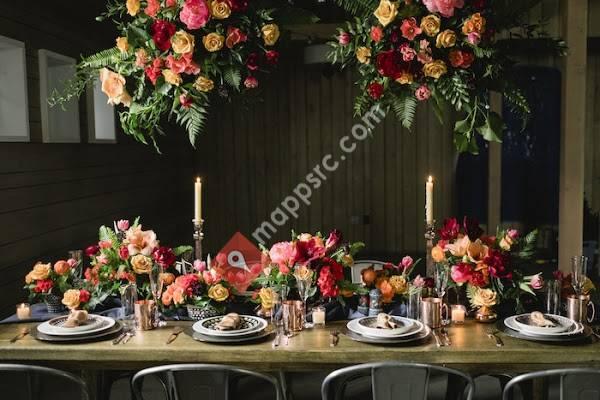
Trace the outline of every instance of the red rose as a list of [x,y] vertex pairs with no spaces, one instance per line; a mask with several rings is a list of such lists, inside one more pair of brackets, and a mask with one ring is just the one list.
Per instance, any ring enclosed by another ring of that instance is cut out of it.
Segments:
[[167,51],[171,46],[171,37],[175,34],[176,30],[176,26],[168,21],[162,20],[155,20],[151,27],[152,35],[153,40],[158,48],[162,51]]
[[245,80],[244,82],[244,86],[249,89],[257,88],[259,83],[258,82],[257,78],[256,78],[252,76],[248,76]]
[[87,247],[85,251],[85,253],[88,257],[92,257],[98,253],[99,251],[99,246],[95,245],[90,245],[92,246]]
[[475,58],[474,54],[470,52],[463,52],[463,59],[462,68],[469,68],[472,64],[474,62]]
[[331,298],[339,296],[339,289],[337,283],[330,266],[327,265],[321,268],[317,282],[320,291],[323,297]]
[[126,246],[122,246],[119,250],[119,256],[121,260],[127,260],[129,256],[129,252],[127,247]]
[[439,230],[439,234],[442,240],[449,241],[455,240],[458,236],[460,230],[460,226],[455,218],[451,218],[444,220],[444,226]]
[[160,77],[162,73],[162,66],[163,64],[161,59],[159,58],[155,58],[151,64],[147,67],[146,67],[144,71],[149,80],[151,81],[153,85],[156,85],[156,80],[157,82],[158,77]]
[[265,52],[265,55],[266,61],[269,65],[274,66],[278,64],[279,56],[279,52],[275,50],[269,50]]
[[247,38],[247,35],[238,28],[237,27],[233,27],[229,26],[227,30],[226,41],[225,40],[226,47],[230,48],[230,49],[234,47],[235,45],[239,43],[246,42]]
[[379,26],[374,26],[371,28],[370,35],[371,39],[375,42],[378,42],[382,40],[383,36],[383,29]]
[[456,68],[469,68],[473,62],[475,58],[473,53],[465,51],[459,50],[452,50],[449,54],[449,60],[452,66]]
[[79,292],[79,299],[80,303],[87,303],[90,299],[91,295],[90,295],[89,291],[85,290],[86,289],[81,289]]
[[486,279],[485,275],[480,271],[474,271],[470,278],[469,283],[474,286],[480,287],[484,287],[485,286],[489,283],[488,279]]
[[409,65],[403,61],[401,53],[393,50],[389,50],[378,54],[376,58],[376,64],[378,72],[383,76],[388,77],[395,79],[401,71],[408,70]]
[[368,94],[375,100],[377,100],[383,95],[384,87],[381,83],[377,82],[373,82],[368,85],[367,90]]
[[175,263],[176,257],[172,249],[167,247],[161,246],[154,250],[153,257],[157,264],[161,266],[163,269],[167,268]]
[[54,285],[53,281],[49,279],[44,279],[46,280],[41,280],[37,281],[35,287],[33,288],[34,292],[39,293],[47,293],[51,290]]
[[250,53],[247,58],[246,61],[246,67],[251,71],[256,71],[258,68],[258,54],[256,53]]

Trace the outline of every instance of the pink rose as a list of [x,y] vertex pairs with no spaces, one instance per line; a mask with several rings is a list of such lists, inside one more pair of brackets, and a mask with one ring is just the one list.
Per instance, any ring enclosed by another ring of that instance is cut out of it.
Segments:
[[460,263],[451,268],[451,277],[454,282],[460,284],[468,282],[471,278],[473,272],[470,265],[466,263]]
[[245,79],[244,83],[245,87],[250,89],[257,88],[259,84],[257,78],[253,77],[254,76],[249,76]]
[[160,8],[160,4],[159,0],[148,0],[147,2],[147,6],[144,11],[147,15],[153,18],[156,18],[156,14],[157,15]]
[[430,89],[425,85],[421,85],[420,87],[415,90],[415,96],[419,101],[423,101],[428,99],[430,97],[431,93]]
[[351,40],[351,35],[347,32],[341,32],[338,37],[338,42],[339,44],[344,46],[349,44]]
[[476,46],[480,43],[481,39],[481,35],[479,33],[475,32],[472,32],[468,34],[467,38],[467,42],[475,46]]
[[208,6],[204,0],[186,0],[182,9],[180,13],[180,19],[186,26],[190,30],[202,28],[206,25],[210,18],[210,14]]
[[199,272],[203,272],[207,270],[206,262],[199,260],[194,260],[193,265],[194,270]]
[[510,229],[507,231],[507,235],[513,240],[519,239],[518,238],[519,236],[519,232],[515,229]]
[[462,8],[464,5],[464,0],[423,0],[423,2],[427,8],[429,12],[435,13],[437,12],[446,18],[453,17],[455,8]]
[[421,28],[417,24],[416,20],[413,16],[412,18],[404,19],[400,28],[403,37],[409,40],[414,40],[414,38],[422,32]]
[[117,228],[121,231],[125,231],[128,229],[129,229],[130,224],[128,220],[118,220],[116,226],[117,224]]
[[400,51],[403,57],[403,61],[409,62],[413,60],[416,56],[416,52],[413,48],[412,49],[408,43],[403,43],[400,47]]
[[542,289],[544,285],[544,281],[541,275],[541,273],[539,273],[535,275],[531,278],[530,285],[533,289],[537,290]]
[[413,261],[412,257],[408,256],[406,256],[402,258],[401,264],[402,266],[405,270],[409,268],[413,265]]

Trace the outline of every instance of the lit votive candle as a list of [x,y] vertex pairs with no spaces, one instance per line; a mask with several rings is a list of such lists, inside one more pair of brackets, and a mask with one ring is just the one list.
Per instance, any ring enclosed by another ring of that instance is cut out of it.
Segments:
[[313,308],[312,316],[313,324],[316,326],[321,326],[325,325],[325,308],[321,306],[320,306]]
[[21,303],[16,306],[16,314],[18,319],[22,320],[31,318],[31,309],[29,304],[27,303]]
[[452,323],[457,324],[462,324],[465,322],[466,308],[462,305],[452,305],[451,308],[451,319]]

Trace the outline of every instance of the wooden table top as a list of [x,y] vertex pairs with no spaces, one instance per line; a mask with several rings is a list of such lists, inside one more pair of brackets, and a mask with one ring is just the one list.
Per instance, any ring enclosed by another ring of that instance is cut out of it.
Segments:
[[19,362],[87,369],[133,369],[169,363],[216,363],[237,365],[258,370],[304,370],[333,369],[346,365],[379,361],[397,361],[442,364],[468,371],[486,372],[525,371],[570,366],[600,366],[600,346],[598,342],[574,345],[547,345],[516,339],[500,334],[505,344],[499,348],[495,346],[495,341],[487,337],[486,330],[489,326],[470,321],[463,325],[449,327],[452,346],[437,348],[433,340],[425,345],[410,347],[377,346],[356,342],[342,334],[337,347],[330,347],[329,330],[343,327],[345,322],[329,322],[326,328],[304,330],[289,340],[289,344],[273,348],[270,341],[245,345],[219,345],[200,343],[183,332],[170,346],[165,343],[171,332],[173,325],[192,325],[182,322],[151,331],[138,332],[127,344],[114,345],[109,341],[81,344],[50,344],[38,341],[29,336],[15,343],[8,342],[25,326],[34,328],[36,324],[14,324],[0,325],[0,362]]

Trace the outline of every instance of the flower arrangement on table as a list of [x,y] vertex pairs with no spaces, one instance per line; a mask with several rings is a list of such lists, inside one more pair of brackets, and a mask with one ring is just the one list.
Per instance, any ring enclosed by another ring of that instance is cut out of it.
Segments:
[[[456,122],[454,142],[458,150],[477,153],[476,133],[488,141],[500,141],[504,125],[500,116],[490,109],[489,93],[493,90],[501,93],[511,109],[521,115],[525,124],[530,111],[527,100],[512,79],[512,61],[506,54],[507,47],[495,39],[500,33],[510,31],[513,37],[544,37],[538,26],[525,23],[529,11],[537,2],[527,1],[522,4],[508,1],[480,0],[475,1],[453,0],[380,0],[377,6],[377,0],[338,0],[338,3],[357,16],[354,22],[338,30],[330,55],[332,62],[341,62],[342,67],[355,66],[361,74],[357,83],[360,89],[355,101],[355,115],[362,116],[376,103],[387,109],[391,108],[404,127],[411,128],[419,102],[429,101],[442,125],[453,108],[465,118]],[[553,49],[564,49],[562,42],[545,39]]]
[[174,267],[177,257],[193,249],[189,246],[181,246],[174,248],[161,246],[155,232],[151,230],[144,230],[137,217],[131,226],[128,220],[121,220],[115,223],[114,229],[102,225],[99,230],[99,242],[95,245],[89,246],[86,250],[86,255],[90,257],[90,266],[85,272],[86,288],[90,290],[92,296],[90,307],[92,309],[99,304],[103,303],[109,296],[119,295],[119,290],[122,285],[130,283],[137,283],[137,290],[142,297],[151,297],[150,280],[157,276],[176,272]]
[[[276,20],[278,11],[286,10],[286,17],[290,17],[289,6],[282,2],[278,8],[244,0],[135,0],[108,2],[107,10],[97,20],[113,20],[120,34],[116,39],[116,46],[85,58],[77,66],[76,75],[62,94],[54,93],[51,104],[63,103],[81,95],[88,85],[99,77],[102,90],[108,97],[109,104],[122,105],[120,120],[123,131],[143,143],[150,141],[156,146],[157,134],[165,134],[160,127],[161,120],[167,116],[185,128],[192,144],[203,129],[208,112],[210,97],[229,100],[234,94],[252,91],[258,87],[260,74],[272,70],[278,63],[279,53],[276,47],[281,33]],[[302,13],[300,17],[306,20],[307,14]]]
[[451,281],[458,286],[465,285],[468,298],[472,307],[478,309],[478,317],[494,319],[493,307],[509,299],[516,301],[517,309],[521,308],[521,297],[525,294],[535,295],[534,289],[541,289],[543,285],[541,274],[526,276],[517,268],[522,262],[531,259],[534,254],[537,231],[535,230],[522,237],[518,231],[513,229],[499,230],[495,236],[485,236],[483,230],[475,220],[465,217],[460,224],[456,218],[445,219],[443,227],[439,231],[440,239],[433,248],[431,254],[434,261],[441,267],[449,268]]
[[[64,302],[63,295],[75,290],[75,268],[77,265],[77,261],[73,259],[67,260],[59,260],[53,264],[49,263],[37,262],[29,273],[25,277],[25,288],[29,293],[29,301],[33,302],[37,300],[46,302],[50,311],[56,311],[60,308],[61,300]],[[81,303],[86,303],[89,299],[89,293],[82,293],[82,299]]]
[[269,309],[272,301],[274,291],[285,297],[289,289],[294,285],[299,291],[300,296],[304,301],[318,292],[319,296],[326,299],[337,298],[343,301],[343,297],[351,297],[359,287],[346,279],[344,269],[353,265],[355,254],[364,247],[364,243],[342,243],[342,234],[334,229],[325,239],[320,232],[316,234],[304,233],[297,235],[292,232],[292,241],[277,242],[269,249],[263,247],[263,273],[254,282],[263,288],[255,291],[254,299],[262,304],[263,309]]

